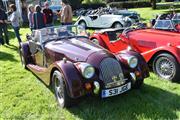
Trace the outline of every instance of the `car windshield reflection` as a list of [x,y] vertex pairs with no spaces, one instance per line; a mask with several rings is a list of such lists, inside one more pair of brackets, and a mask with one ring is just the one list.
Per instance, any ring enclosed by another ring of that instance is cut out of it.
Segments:
[[87,36],[85,28],[81,26],[69,25],[65,26],[63,26],[49,27],[37,30],[34,30],[32,34],[33,41],[36,42],[42,43],[58,39],[64,38],[67,37],[65,38],[76,36]]
[[174,25],[171,20],[157,20],[154,26],[155,29],[159,29],[168,30],[174,30],[174,28],[175,30]]

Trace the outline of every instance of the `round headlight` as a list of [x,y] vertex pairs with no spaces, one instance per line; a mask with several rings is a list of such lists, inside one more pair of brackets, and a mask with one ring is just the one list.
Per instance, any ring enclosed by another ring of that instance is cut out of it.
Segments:
[[131,68],[135,68],[136,67],[138,63],[138,59],[137,58],[133,56],[134,57],[130,57],[128,61],[128,63]]
[[78,66],[80,66],[81,71],[84,78],[89,79],[93,77],[95,73],[95,71],[94,67],[89,64],[85,63],[82,63]]

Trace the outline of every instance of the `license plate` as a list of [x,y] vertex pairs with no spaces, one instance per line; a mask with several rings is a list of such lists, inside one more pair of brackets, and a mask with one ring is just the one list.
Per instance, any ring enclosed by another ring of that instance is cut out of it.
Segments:
[[102,90],[102,95],[101,93],[102,98],[113,96],[123,93],[129,90],[130,88],[131,90],[131,83],[130,82],[122,86],[115,88],[110,89]]

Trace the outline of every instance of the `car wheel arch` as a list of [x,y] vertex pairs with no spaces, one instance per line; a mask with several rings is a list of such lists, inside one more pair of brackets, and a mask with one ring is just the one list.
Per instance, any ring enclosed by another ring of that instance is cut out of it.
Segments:
[[119,21],[114,21],[111,26],[111,27],[115,27],[113,26],[118,23],[123,27],[123,24]]
[[165,50],[161,50],[159,51],[158,51],[152,56],[148,62],[148,65],[152,67],[153,63],[154,59],[155,61],[156,56],[160,55],[161,54],[166,53],[172,55],[175,59],[177,62],[177,58],[172,52]]
[[84,27],[88,27],[86,20],[82,19],[80,20],[79,20],[78,24],[79,26],[81,22],[83,22],[87,25]]
[[[55,71],[59,71],[60,72],[64,75],[62,70],[61,70],[57,67],[53,67],[50,74],[50,81],[49,86],[52,86],[53,81],[52,78],[53,74]],[[67,88],[67,92],[70,97],[71,95],[69,89],[69,87],[67,83],[66,79],[63,79],[66,81],[64,81]]]
[[[52,85],[53,81],[52,80],[52,76],[54,72],[55,71],[57,70],[62,73],[64,78],[65,84],[67,88],[67,92],[70,97],[73,98],[77,98],[81,96],[80,93],[78,94],[75,93],[76,90],[81,90],[82,88],[81,89],[82,85],[82,79],[80,75],[79,77],[79,72],[78,74],[77,69],[73,63],[69,61],[66,61],[66,62],[62,60],[63,61],[57,61],[51,70],[50,69],[51,73],[50,76],[51,76],[49,85]],[[68,73],[71,72],[72,76],[69,76]],[[75,81],[78,84],[74,84]]]

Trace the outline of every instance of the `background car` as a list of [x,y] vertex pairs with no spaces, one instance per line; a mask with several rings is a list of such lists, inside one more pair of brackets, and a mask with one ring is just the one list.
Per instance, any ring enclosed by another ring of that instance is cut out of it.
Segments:
[[114,9],[113,14],[117,15],[121,15],[125,17],[128,17],[135,22],[132,23],[135,23],[140,21],[140,14],[139,14],[135,11],[130,11],[126,9],[122,10],[117,10],[115,11]]
[[180,13],[175,13],[177,14],[165,14],[157,15],[156,19],[152,19],[151,22],[152,24],[154,29],[165,30],[169,31],[180,32]]
[[21,44],[20,53],[22,64],[36,75],[47,85],[52,87],[58,102],[61,107],[67,107],[76,101],[79,97],[87,95],[87,94],[98,95],[103,98],[109,97],[123,93],[133,88],[139,88],[143,83],[144,78],[148,77],[149,75],[148,67],[145,61],[141,55],[135,52],[131,51],[124,51],[115,55],[112,54],[106,50],[101,47],[96,45],[88,40],[89,39],[85,34],[85,30],[76,26],[62,26],[55,28],[54,27],[35,30],[32,35],[28,36],[28,41]]
[[137,20],[132,19],[128,16],[120,15],[120,13],[123,13],[118,11],[116,12],[114,11],[109,8],[110,9],[106,8],[98,8],[100,9],[86,11],[82,10],[82,12],[78,12],[78,13],[82,13],[82,15],[78,17],[77,22],[76,21],[75,25],[81,25],[85,27],[92,28],[117,28],[128,27],[132,25]]
[[93,34],[90,38],[93,42],[102,46],[110,51],[114,53],[117,53],[127,48],[138,52],[144,57],[146,61],[155,73],[162,78],[165,79],[173,81],[179,81],[180,79],[180,74],[179,76],[178,72],[180,69],[180,34],[176,32],[165,31],[154,29],[139,29],[130,28],[126,29],[109,29],[97,31]]

